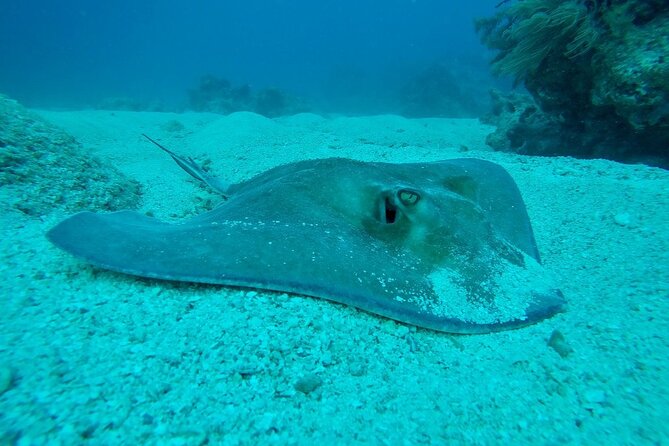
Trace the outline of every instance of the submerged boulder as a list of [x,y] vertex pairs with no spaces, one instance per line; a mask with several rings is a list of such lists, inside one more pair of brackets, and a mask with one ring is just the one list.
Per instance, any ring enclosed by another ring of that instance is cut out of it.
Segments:
[[56,209],[72,212],[82,210],[112,211],[138,207],[141,197],[140,184],[129,179],[112,166],[106,165],[86,151],[73,137],[13,100],[0,95],[0,186],[3,205],[33,216],[45,215]]

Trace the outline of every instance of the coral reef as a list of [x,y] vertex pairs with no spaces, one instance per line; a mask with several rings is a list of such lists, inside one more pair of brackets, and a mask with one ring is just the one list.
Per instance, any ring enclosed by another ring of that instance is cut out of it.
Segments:
[[195,111],[200,111],[222,113],[229,113],[241,110],[251,110],[254,104],[250,86],[244,85],[233,88],[229,81],[210,75],[206,75],[201,78],[198,87],[188,92],[190,103],[190,107]]
[[477,73],[471,72],[464,73],[462,66],[440,62],[436,62],[405,83],[400,93],[401,114],[410,117],[474,117],[479,116],[489,108],[490,104],[486,99],[485,90],[481,91],[481,86],[489,82],[477,82]]
[[[560,146],[553,146],[554,142],[560,139],[559,130],[559,123],[549,115],[543,112],[529,95],[516,93],[505,94],[498,90],[493,89],[491,93],[492,103],[492,112],[482,117],[481,121],[486,124],[496,125],[497,129],[486,137],[486,143],[495,150],[513,152],[525,154],[531,153],[536,154],[560,154]],[[527,146],[528,139],[534,142],[530,150]]]
[[45,215],[56,209],[78,211],[83,209],[111,211],[137,207],[141,196],[139,184],[127,178],[113,167],[104,165],[97,159],[86,152],[74,138],[23,107],[15,101],[0,95],[0,185],[11,207],[31,216]]
[[201,111],[228,114],[237,111],[252,111],[268,117],[273,117],[294,114],[310,110],[303,101],[277,88],[267,88],[254,93],[249,85],[233,86],[228,80],[209,75],[202,77],[197,88],[188,91],[190,106],[194,111]]
[[128,97],[109,97],[101,100],[95,107],[95,109],[121,111],[142,111],[163,112],[167,110],[167,107],[163,104],[159,102],[150,102]]
[[504,98],[498,93],[493,93],[496,108],[487,120],[501,127],[491,139],[494,148],[543,155],[567,154],[586,158],[603,157],[623,161],[641,161],[664,166],[669,166],[669,4],[663,0],[621,0],[599,1],[569,0],[518,0],[492,17],[479,20],[476,25],[483,42],[498,53],[491,63],[495,74],[513,76],[516,82],[523,84],[531,96],[533,105],[515,95]]
[[494,16],[494,17],[477,21],[477,31],[482,35],[484,43],[491,48],[500,51],[492,63],[493,70],[498,74],[514,76],[517,81],[526,79],[537,72],[550,53],[558,53],[570,58],[586,53],[593,47],[599,35],[598,29],[590,20],[586,5],[579,2],[559,0],[521,0]]

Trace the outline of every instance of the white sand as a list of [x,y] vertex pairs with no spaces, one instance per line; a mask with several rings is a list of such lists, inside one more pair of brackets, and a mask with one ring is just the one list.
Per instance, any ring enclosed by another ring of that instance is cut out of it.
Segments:
[[[86,439],[93,444],[382,444],[669,444],[669,224],[669,173],[659,169],[604,161],[525,157],[488,151],[483,141],[491,129],[473,120],[424,119],[408,120],[394,116],[328,119],[307,114],[273,120],[249,113],[221,115],[90,111],[40,113],[75,136],[86,148],[144,185],[144,210],[163,218],[181,218],[215,204],[216,196],[203,190],[166,156],[139,136],[144,132],[200,162],[211,159],[211,170],[235,183],[273,166],[306,158],[339,157],[396,162],[418,162],[465,156],[489,159],[505,166],[516,180],[525,199],[545,266],[556,275],[570,304],[567,312],[531,327],[489,335],[455,336],[406,326],[330,302],[275,293],[143,280],[91,268],[50,246],[43,234],[64,215],[49,215],[39,220],[12,211],[2,216],[2,267],[0,332],[0,444],[80,444]],[[560,330],[573,352],[564,358],[546,343],[553,330]],[[184,130],[169,131],[172,119],[183,124]],[[294,387],[304,377],[299,387],[317,387],[306,395]],[[10,372],[13,380],[3,386],[2,374]]]

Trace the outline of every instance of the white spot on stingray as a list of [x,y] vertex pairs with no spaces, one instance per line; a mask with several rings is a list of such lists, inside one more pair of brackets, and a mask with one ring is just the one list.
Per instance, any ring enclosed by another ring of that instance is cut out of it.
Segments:
[[535,298],[535,293],[550,294],[553,287],[552,280],[548,278],[542,267],[532,258],[525,256],[524,260],[525,266],[520,266],[493,254],[489,264],[495,265],[494,269],[483,272],[484,276],[477,283],[477,291],[472,291],[471,287],[465,287],[465,279],[457,272],[448,268],[440,268],[427,275],[437,299],[421,299],[416,302],[420,307],[435,314],[477,324],[487,324],[526,319],[526,310]]

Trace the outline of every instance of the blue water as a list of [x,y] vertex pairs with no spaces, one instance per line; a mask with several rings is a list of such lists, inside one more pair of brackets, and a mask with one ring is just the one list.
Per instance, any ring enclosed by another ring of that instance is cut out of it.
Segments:
[[441,0],[261,0],[227,1],[203,0],[190,1],[166,0],[97,2],[84,0],[48,1],[3,0],[0,4],[0,91],[30,106],[49,107],[70,107],[93,106],[108,97],[130,97],[145,101],[159,101],[171,109],[186,105],[188,90],[197,86],[201,76],[208,74],[227,79],[234,85],[249,84],[252,88],[277,87],[307,99],[321,109],[349,112],[396,112],[398,91],[421,71],[438,62],[453,68],[462,85],[474,84],[465,94],[473,98],[483,95],[492,80],[488,74],[488,55],[474,32],[473,19],[491,14],[498,0],[479,0],[472,2],[449,2]]

